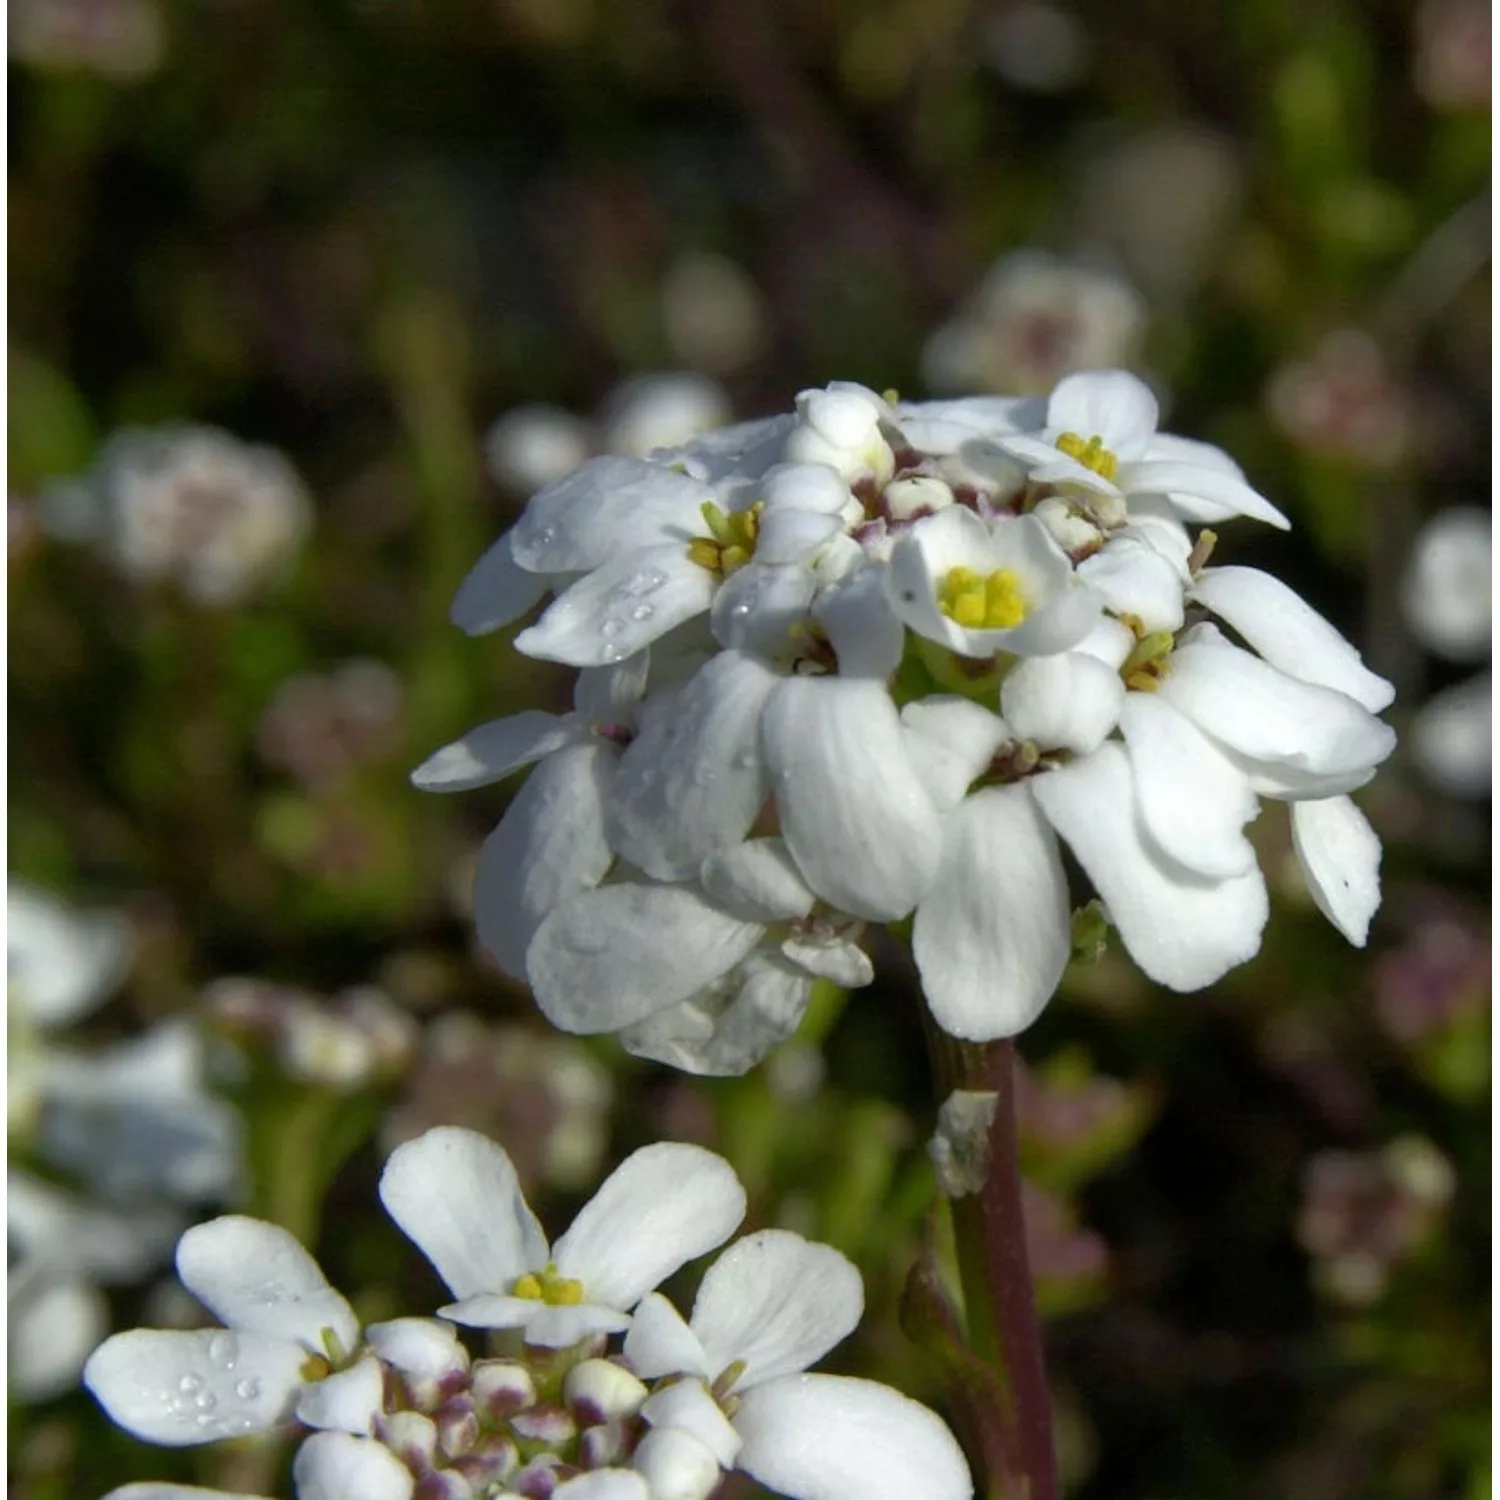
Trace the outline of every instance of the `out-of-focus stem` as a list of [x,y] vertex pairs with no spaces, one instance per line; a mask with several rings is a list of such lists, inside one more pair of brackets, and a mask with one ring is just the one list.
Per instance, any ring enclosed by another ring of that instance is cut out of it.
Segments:
[[951,1199],[970,1346],[999,1376],[986,1398],[970,1393],[968,1423],[977,1428],[977,1444],[991,1470],[984,1485],[988,1500],[1058,1500],[1060,1493],[1052,1431],[1050,1397],[1025,1239],[1014,1094],[1014,1045],[1009,1039],[982,1044],[961,1043],[930,1025],[929,1038],[940,1101],[956,1089],[995,1094],[996,1100],[983,1185],[978,1191]]

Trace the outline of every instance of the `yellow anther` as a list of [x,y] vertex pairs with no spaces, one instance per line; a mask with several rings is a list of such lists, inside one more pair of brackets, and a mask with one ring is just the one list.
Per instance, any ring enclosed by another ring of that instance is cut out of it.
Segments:
[[900,401],[900,396],[898,391],[894,386],[885,390],[882,394],[882,399],[888,404],[892,406],[898,405]]
[[1102,437],[1095,435],[1086,440],[1076,433],[1066,431],[1057,438],[1055,446],[1062,452],[1107,480],[1114,481],[1118,470],[1118,460],[1115,454],[1104,446]]
[[323,1379],[332,1373],[333,1367],[332,1363],[321,1355],[311,1353],[299,1368],[299,1375],[303,1383],[312,1383]]
[[936,592],[940,611],[966,629],[1008,629],[1019,625],[1028,615],[1027,605],[1016,574],[1009,569],[999,569],[985,577],[965,567],[955,567],[949,571]]
[[512,1287],[512,1295],[523,1299],[540,1301],[550,1306],[574,1306],[583,1302],[584,1288],[580,1281],[558,1275],[555,1264],[550,1263],[539,1273],[526,1273],[516,1279]]
[[765,504],[758,501],[745,510],[726,513],[713,501],[702,503],[701,514],[712,536],[695,538],[688,544],[687,555],[691,561],[711,572],[726,575],[747,563],[753,554],[758,536],[759,522]]

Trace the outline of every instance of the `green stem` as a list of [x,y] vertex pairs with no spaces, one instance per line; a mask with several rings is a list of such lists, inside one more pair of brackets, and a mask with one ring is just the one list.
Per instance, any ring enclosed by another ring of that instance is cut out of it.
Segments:
[[996,1094],[997,1102],[988,1142],[988,1165],[982,1189],[951,1200],[970,1346],[999,1376],[985,1399],[970,1395],[969,1424],[978,1428],[978,1446],[990,1467],[985,1488],[990,1500],[1058,1500],[1060,1492],[1052,1434],[1050,1399],[1025,1239],[1014,1095],[1014,1045],[1007,1039],[979,1045],[959,1042],[929,1025],[929,1040],[940,1100],[956,1089]]

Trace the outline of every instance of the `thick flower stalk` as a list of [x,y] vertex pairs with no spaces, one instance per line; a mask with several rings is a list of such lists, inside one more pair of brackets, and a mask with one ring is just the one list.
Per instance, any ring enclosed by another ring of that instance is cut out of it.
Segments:
[[541,491],[476,567],[454,603],[455,622],[479,634],[550,604],[516,638],[517,650],[580,669],[572,714],[528,712],[483,726],[429,758],[413,779],[431,790],[463,790],[534,767],[481,854],[474,897],[480,940],[563,1030],[618,1033],[627,1049],[698,1073],[743,1073],[795,1029],[819,979],[854,988],[873,977],[859,941],[865,925],[906,921],[931,1014],[953,1038],[992,1042],[1029,1026],[1052,995],[1070,956],[1073,915],[1059,839],[1082,864],[1128,952],[1151,978],[1179,991],[1202,989],[1257,952],[1269,905],[1247,828],[1267,800],[1290,805],[1295,852],[1317,904],[1351,941],[1362,944],[1378,900],[1379,841],[1349,796],[1391,751],[1394,735],[1377,717],[1393,694],[1333,628],[1272,574],[1212,563],[1215,524],[1238,517],[1288,524],[1218,448],[1156,431],[1156,401],[1136,377],[1109,372],[1068,376],[1048,397],[897,404],[848,383],[802,393],[793,414],[727,429],[645,459],[598,458]]
[[[709,1270],[689,1325],[653,1287],[731,1234],[745,1212],[744,1192],[727,1162],[697,1147],[665,1143],[630,1156],[553,1246],[520,1195],[513,1166],[503,1149],[472,1131],[443,1127],[397,1149],[382,1176],[382,1200],[460,1299],[435,1317],[404,1317],[360,1329],[352,1310],[290,1234],[260,1221],[227,1217],[190,1230],[178,1247],[178,1275],[227,1326],[199,1332],[134,1331],[109,1338],[90,1359],[85,1380],[112,1417],[140,1438],[176,1447],[298,1423],[306,1431],[292,1469],[298,1500],[706,1500],[726,1468],[741,1467],[796,1500],[901,1500],[915,1492],[936,1500],[967,1500],[973,1489],[956,1441],[933,1413],[882,1385],[800,1372],[856,1326],[864,1301],[857,1271],[836,1251],[775,1230],[742,1239]],[[107,1500],[246,1500],[173,1485],[128,1485]],[[494,1331],[493,1353],[473,1355],[454,1323]]]

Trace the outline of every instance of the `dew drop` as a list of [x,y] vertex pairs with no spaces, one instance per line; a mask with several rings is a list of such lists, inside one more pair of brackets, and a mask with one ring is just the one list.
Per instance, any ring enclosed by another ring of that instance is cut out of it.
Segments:
[[740,601],[732,606],[730,611],[731,615],[737,618],[742,619],[750,615],[752,608],[751,602],[745,601]]
[[554,526],[547,525],[540,528],[534,535],[534,545],[544,548],[549,546],[556,540],[556,530]]
[[234,1388],[236,1395],[244,1400],[253,1400],[259,1396],[261,1389],[260,1380],[253,1378],[245,1378],[237,1382]]
[[644,597],[659,590],[666,581],[666,574],[658,569],[645,569],[633,575],[615,587],[612,593],[612,597],[619,600],[624,600]]
[[216,1409],[218,1404],[215,1396],[209,1392],[202,1392],[195,1397],[194,1404],[197,1410],[204,1412],[210,1412]]
[[178,1383],[179,1390],[190,1393],[199,1389],[203,1383],[202,1378],[194,1374],[187,1374],[182,1376]]
[[218,1419],[210,1413],[206,1412],[202,1412],[195,1419],[197,1426],[201,1429],[206,1429],[216,1424]]
[[604,619],[599,626],[600,633],[605,639],[610,639],[618,635],[624,628],[624,621],[617,617],[612,616]]
[[227,1371],[235,1369],[239,1351],[239,1340],[233,1333],[222,1331],[210,1338],[207,1352],[210,1363],[217,1368]]
[[189,1396],[179,1395],[169,1401],[169,1409],[174,1415],[185,1416],[194,1410],[193,1402]]
[[643,603],[636,606],[631,612],[631,619],[638,621],[644,621],[649,619],[654,613],[653,606]]

